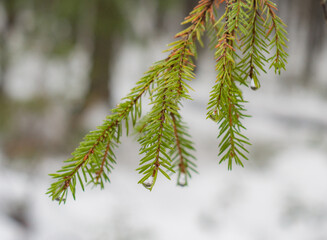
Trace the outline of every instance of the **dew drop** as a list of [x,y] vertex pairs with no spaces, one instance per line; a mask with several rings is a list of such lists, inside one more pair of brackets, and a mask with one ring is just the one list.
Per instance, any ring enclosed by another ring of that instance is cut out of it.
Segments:
[[252,78],[251,80],[250,87],[252,90],[256,90],[260,88],[260,84],[258,80],[256,78]]
[[[55,198],[55,200],[59,202],[60,201],[61,201],[61,198],[57,197],[59,198]],[[67,200],[64,198],[62,200],[64,202]]]
[[151,177],[149,178],[141,184],[147,189],[150,189],[152,187],[154,179],[152,178],[154,177]]
[[180,173],[178,177],[177,185],[182,187],[187,186],[187,177],[185,173]]

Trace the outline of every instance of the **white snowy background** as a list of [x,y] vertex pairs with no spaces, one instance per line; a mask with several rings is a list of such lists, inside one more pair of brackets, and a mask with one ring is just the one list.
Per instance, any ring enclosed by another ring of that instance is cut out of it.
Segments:
[[[196,91],[191,93],[194,102],[185,102],[183,115],[188,123],[196,148],[196,154],[199,174],[192,177],[187,188],[177,187],[175,179],[169,182],[161,176],[152,193],[136,183],[140,177],[135,170],[139,164],[138,145],[133,137],[124,138],[117,152],[117,164],[111,176],[111,183],[106,185],[104,190],[87,188],[86,192],[78,191],[76,202],[70,197],[65,205],[52,202],[45,193],[51,181],[48,174],[57,170],[68,156],[59,153],[51,155],[32,167],[12,167],[0,151],[0,240],[101,240],[106,239],[129,240],[145,240],[149,239],[168,240],[180,239],[199,240],[213,239],[236,240],[327,240],[327,92],[327,48],[323,49],[312,84],[303,88],[294,77],[290,80],[288,76],[295,76],[303,66],[301,62],[304,56],[298,34],[290,35],[289,63],[287,71],[276,77],[272,72],[261,78],[261,88],[255,92],[244,88],[245,98],[250,102],[245,106],[252,117],[244,121],[251,143],[249,161],[245,162],[245,168],[235,167],[229,172],[225,163],[218,165],[218,153],[217,126],[205,117],[209,91],[215,80],[214,61],[210,52],[203,52],[198,62],[197,78],[191,85]],[[63,103],[59,99],[78,96],[85,86],[79,81],[87,76],[88,63],[83,53],[76,50],[66,62],[44,61],[41,56],[31,51],[15,56],[6,90],[13,98],[28,99],[42,89],[46,94],[58,97],[58,102],[49,114],[53,124],[50,129],[40,126],[51,134],[61,129]],[[144,48],[128,41],[117,59],[113,78],[114,100],[118,103],[153,61],[162,58],[161,52],[172,39],[168,36],[155,38]],[[109,106],[100,106],[92,110],[85,119],[85,124],[90,130],[100,124],[109,110]],[[12,49],[19,51],[20,35],[13,37]],[[21,224],[12,216],[23,215],[27,223]]]

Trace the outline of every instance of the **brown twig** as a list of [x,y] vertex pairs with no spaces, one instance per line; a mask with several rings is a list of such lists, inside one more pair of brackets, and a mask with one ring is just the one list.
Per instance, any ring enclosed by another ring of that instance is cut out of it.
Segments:
[[174,135],[175,135],[176,144],[178,151],[178,152],[180,159],[178,166],[180,170],[180,172],[185,174],[186,172],[186,168],[184,160],[184,157],[182,151],[180,140],[178,133],[177,127],[176,124],[176,119],[174,114],[172,113],[170,114],[173,122]]
[[106,148],[101,164],[99,171],[96,172],[96,177],[95,179],[97,184],[100,178],[101,178],[101,174],[102,174],[104,170],[104,166],[107,160],[107,158],[110,148],[110,139],[107,144]]

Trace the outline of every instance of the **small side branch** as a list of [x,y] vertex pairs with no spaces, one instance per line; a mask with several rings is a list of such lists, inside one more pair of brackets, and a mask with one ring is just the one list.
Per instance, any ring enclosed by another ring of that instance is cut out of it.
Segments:
[[103,158],[102,159],[101,165],[99,171],[96,172],[96,175],[95,182],[98,183],[100,178],[101,178],[101,176],[104,171],[104,167],[107,161],[107,157],[110,149],[110,142],[111,144],[110,140],[109,140],[106,147]]
[[179,162],[178,167],[179,165],[180,172],[185,174],[186,170],[185,168],[186,168],[184,161],[184,158],[182,153],[182,149],[180,143],[180,139],[179,137],[177,128],[176,123],[175,115],[172,113],[170,114],[173,122],[174,135],[175,135],[176,144],[178,152],[179,158],[180,159]]

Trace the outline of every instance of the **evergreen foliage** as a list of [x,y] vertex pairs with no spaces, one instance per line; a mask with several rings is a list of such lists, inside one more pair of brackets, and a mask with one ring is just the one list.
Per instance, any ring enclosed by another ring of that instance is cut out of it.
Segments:
[[[152,191],[159,173],[170,179],[173,173],[177,173],[177,183],[181,186],[187,185],[192,172],[196,172],[195,159],[193,155],[194,147],[180,112],[183,100],[191,100],[189,93],[190,88],[187,82],[195,78],[193,60],[197,55],[196,44],[202,45],[202,36],[206,30],[210,38],[210,45],[214,47],[215,51],[217,78],[210,95],[207,117],[217,123],[219,130],[218,136],[220,140],[219,147],[220,162],[228,161],[228,169],[232,169],[233,162],[239,165],[243,166],[242,160],[246,160],[248,152],[246,146],[250,144],[248,139],[242,132],[245,128],[241,121],[246,116],[244,106],[245,102],[240,86],[248,87],[248,78],[250,78],[252,90],[260,87],[259,78],[260,72],[266,73],[265,66],[267,64],[274,68],[276,73],[285,68],[287,54],[285,51],[287,38],[284,23],[276,14],[277,7],[271,0],[200,0],[198,4],[182,24],[189,24],[186,28],[176,35],[177,40],[169,45],[169,54],[167,58],[155,63],[131,91],[96,130],[87,134],[79,146],[72,154],[72,158],[65,161],[65,165],[56,174],[50,174],[56,181],[52,183],[47,193],[54,199],[65,203],[69,190],[74,197],[77,181],[84,191],[84,184],[100,185],[102,189],[105,181],[110,181],[109,176],[116,161],[113,149],[119,144],[123,129],[128,136],[132,127],[139,133],[140,153],[142,157],[137,170],[142,176],[139,183],[148,189]],[[142,98],[148,93],[153,108],[142,118]],[[217,8],[225,6],[225,13],[217,21]]]

